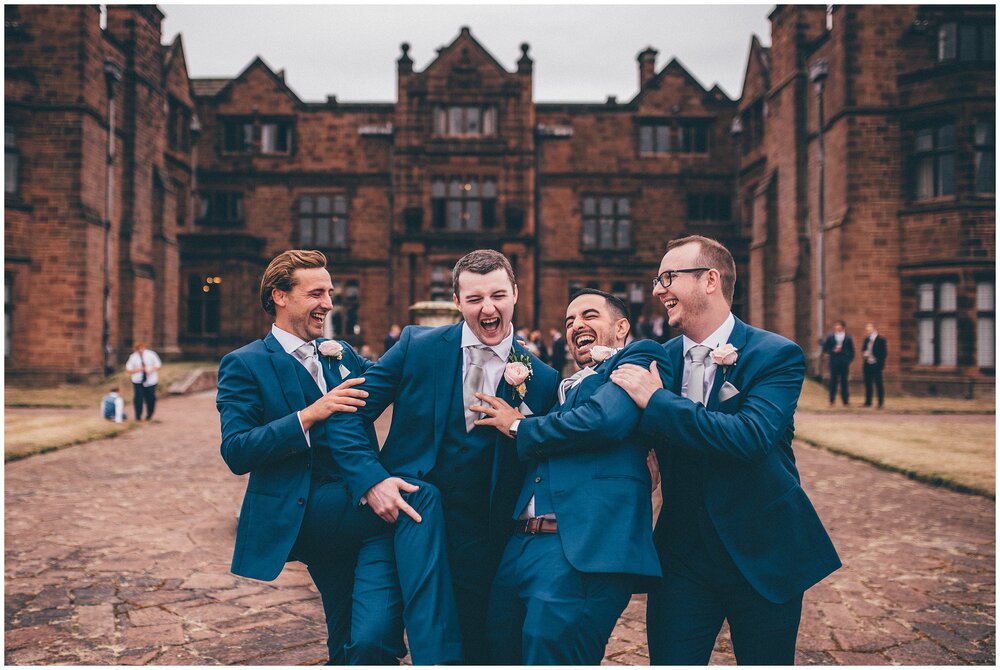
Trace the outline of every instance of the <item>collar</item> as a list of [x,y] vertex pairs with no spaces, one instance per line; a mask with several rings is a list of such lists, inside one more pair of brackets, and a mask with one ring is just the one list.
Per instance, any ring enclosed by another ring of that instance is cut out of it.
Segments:
[[[496,345],[488,347],[503,361],[507,361],[513,344],[513,336],[514,332],[513,325],[510,323],[510,330],[507,336],[501,342]],[[467,322],[463,321],[462,326],[462,331],[461,346],[463,349],[473,346],[486,346],[475,335],[472,331]]]
[[272,325],[271,333],[286,352],[290,354],[294,352],[306,342],[297,336],[282,329],[276,325]]
[[686,336],[682,336],[683,350],[683,356],[686,357],[691,348],[700,344],[708,347],[713,350],[728,342],[733,330],[735,326],[735,316],[730,312],[722,325],[702,342],[696,342]]

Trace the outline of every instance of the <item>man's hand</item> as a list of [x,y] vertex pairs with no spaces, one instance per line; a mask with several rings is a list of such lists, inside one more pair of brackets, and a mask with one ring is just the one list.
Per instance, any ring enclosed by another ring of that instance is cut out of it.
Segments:
[[654,492],[659,485],[661,480],[661,475],[656,455],[654,450],[650,449],[647,455],[647,466],[651,475],[652,489]]
[[368,392],[354,387],[365,382],[365,377],[348,379],[324,395],[318,400],[300,412],[299,415],[304,429],[308,430],[313,425],[325,420],[335,412],[356,412],[358,407],[363,407],[367,403],[363,399],[368,396]]
[[648,370],[633,364],[624,364],[612,371],[610,378],[612,382],[626,391],[639,408],[644,410],[655,391],[663,388],[661,379],[657,369],[657,364],[655,360],[651,362]]
[[475,425],[492,426],[508,437],[512,437],[508,429],[515,420],[526,418],[521,412],[511,406],[501,398],[482,393],[475,393],[476,397],[483,401],[484,405],[473,405],[468,408],[473,411],[486,413],[486,417],[475,421]]
[[367,503],[375,514],[388,523],[395,523],[401,511],[409,516],[417,523],[423,521],[421,517],[403,498],[399,492],[414,492],[420,488],[397,477],[388,477],[369,489],[366,494]]

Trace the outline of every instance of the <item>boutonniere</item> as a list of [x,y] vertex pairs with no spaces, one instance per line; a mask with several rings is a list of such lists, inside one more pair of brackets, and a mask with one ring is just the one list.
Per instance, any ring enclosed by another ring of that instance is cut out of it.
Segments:
[[592,359],[596,364],[599,364],[613,356],[622,349],[609,347],[601,345],[594,345],[590,351]]
[[533,369],[530,355],[526,354],[517,354],[512,348],[508,358],[508,362],[505,368],[504,374],[504,378],[514,390],[513,405],[518,405],[524,398],[527,390],[526,385],[533,375]]
[[332,340],[326,340],[321,343],[318,348],[319,354],[325,358],[328,368],[330,367],[330,363],[332,358],[338,359],[338,361],[343,359],[343,347],[338,341]]
[[736,363],[738,356],[738,350],[730,342],[717,347],[709,353],[715,364],[723,369],[723,379],[727,380],[729,371]]

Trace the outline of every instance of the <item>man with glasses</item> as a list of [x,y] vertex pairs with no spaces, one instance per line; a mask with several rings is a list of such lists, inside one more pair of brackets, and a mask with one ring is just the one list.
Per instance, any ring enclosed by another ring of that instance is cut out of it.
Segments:
[[611,380],[623,388],[643,411],[640,429],[657,440],[656,449],[665,474],[662,487],[664,501],[654,537],[665,577],[660,586],[649,594],[647,609],[647,632],[651,664],[707,664],[723,621],[727,619],[738,664],[773,665],[793,663],[803,592],[842,565],[816,512],[800,485],[791,445],[794,413],[804,378],[805,362],[801,347],[779,335],[748,326],[730,313],[736,277],[733,255],[719,242],[698,235],[670,241],[652,292],[666,308],[669,325],[682,334],[663,345],[673,368],[673,388],[664,388],[655,369],[624,364],[612,373]]

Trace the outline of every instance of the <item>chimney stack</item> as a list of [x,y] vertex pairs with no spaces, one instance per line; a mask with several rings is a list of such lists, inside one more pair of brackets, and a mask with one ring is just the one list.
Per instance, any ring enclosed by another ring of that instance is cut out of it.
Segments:
[[655,76],[655,63],[658,52],[650,46],[643,51],[639,53],[637,58],[639,65],[639,85],[640,91],[645,89],[648,83]]

